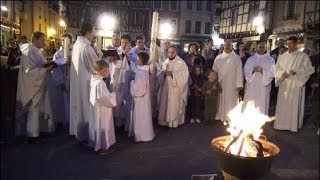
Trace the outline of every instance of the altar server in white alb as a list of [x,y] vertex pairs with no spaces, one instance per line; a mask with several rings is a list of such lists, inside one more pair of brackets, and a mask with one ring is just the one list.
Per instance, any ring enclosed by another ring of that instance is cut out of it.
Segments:
[[[49,79],[49,72],[54,69],[51,67],[46,68],[43,66],[46,62],[45,58],[44,58],[40,49],[45,47],[45,34],[41,32],[34,32],[31,37],[32,43],[23,49],[21,59],[18,78],[17,95],[17,122],[16,120],[17,128],[17,135],[25,135],[25,129],[23,121],[24,121],[19,114],[25,110],[28,112],[26,127],[26,133],[31,141],[39,142],[43,141],[39,138],[40,132],[53,132],[55,127],[53,120],[51,116],[51,109],[49,105],[49,102],[45,103],[45,100],[48,94],[47,87]],[[49,117],[48,119],[44,119],[43,117]],[[48,116],[42,116],[45,115],[50,115]]]
[[91,74],[95,73],[93,66],[94,62],[99,60],[99,59],[93,48],[90,46],[96,35],[94,26],[89,23],[83,23],[80,30],[81,36],[77,38],[77,39],[73,47],[71,66],[70,73],[70,135],[76,135],[77,140],[82,141],[86,141],[88,137],[88,124],[91,117],[92,109],[89,101],[90,89],[90,84]]
[[173,128],[175,128],[185,123],[185,108],[187,103],[187,99],[188,83],[189,73],[188,68],[186,64],[177,54],[177,47],[171,46],[168,50],[168,57],[163,64],[161,71],[159,80],[160,86],[160,90],[158,95],[159,109],[158,121],[159,125],[166,126]]
[[244,68],[245,75],[246,81],[246,89],[244,97],[244,108],[250,100],[255,102],[255,107],[259,108],[260,112],[264,114],[268,114],[269,102],[270,97],[271,83],[274,77],[274,73],[275,63],[274,59],[269,54],[266,50],[266,46],[265,42],[259,42],[257,48],[256,54],[248,59]]
[[303,124],[304,109],[305,95],[305,82],[309,79],[310,75],[314,73],[314,68],[312,65],[308,55],[303,52],[299,51],[297,46],[298,40],[296,37],[292,36],[287,39],[288,51],[281,55],[278,60],[276,65],[275,72],[275,85],[279,87],[276,110],[276,119],[274,123],[274,128],[280,130],[289,130],[293,132],[297,132],[299,128],[301,128]]
[[89,125],[89,146],[94,147],[95,151],[102,150],[107,150],[110,146],[116,142],[115,136],[114,127],[112,108],[116,106],[116,95],[114,92],[110,93],[103,79],[109,77],[109,66],[105,61],[101,60],[94,63],[94,68],[96,72],[91,78],[90,88],[91,86],[90,95],[90,102],[93,107],[93,117],[90,118]]
[[152,111],[150,95],[149,74],[149,64],[148,66],[149,57],[148,53],[144,52],[140,52],[137,56],[137,69],[134,80],[132,80],[130,86],[130,90],[132,97],[134,101],[133,107],[133,111],[130,122],[129,131],[129,137],[134,136],[136,142],[143,141],[151,141],[155,136],[152,123]]
[[243,73],[241,60],[239,56],[232,50],[232,41],[227,39],[224,43],[224,49],[223,53],[218,55],[214,61],[213,70],[218,73],[218,80],[221,84],[222,88],[222,92],[220,96],[219,109],[218,114],[216,118],[218,120],[224,121],[228,120],[227,115],[231,109],[233,109],[237,104],[239,97],[239,92],[243,85]]

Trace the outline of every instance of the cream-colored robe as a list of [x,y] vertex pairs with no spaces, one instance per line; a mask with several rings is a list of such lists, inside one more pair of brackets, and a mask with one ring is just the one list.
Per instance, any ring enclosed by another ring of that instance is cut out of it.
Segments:
[[38,137],[41,130],[51,132],[54,130],[54,122],[50,116],[43,116],[43,113],[47,115],[51,114],[51,108],[48,99],[47,85],[50,77],[48,71],[43,66],[46,62],[45,58],[43,57],[42,52],[38,48],[31,44],[22,49],[22,54],[21,58],[18,79],[17,94],[17,98],[16,129],[16,135],[21,135],[25,134],[24,119],[22,115],[24,111],[28,111],[28,117],[26,125],[27,135],[30,137]]
[[87,140],[88,136],[88,124],[91,119],[92,115],[92,106],[89,101],[90,91],[90,83],[91,75],[96,72],[93,67],[94,62],[99,60],[99,59],[93,48],[90,46],[91,42],[87,38],[83,37],[79,37],[73,47],[72,56],[71,66],[70,71],[70,135],[76,135],[77,140],[82,141]]
[[[310,75],[314,73],[314,67],[312,67],[311,62],[307,54],[298,50],[294,51],[296,52],[290,53],[288,51],[280,56],[277,62],[275,70],[275,85],[279,88],[276,109],[276,119],[274,123],[274,128],[280,130],[289,130],[293,132],[297,132],[299,128],[301,128],[303,124],[304,109],[305,95],[305,82],[309,79]],[[296,75],[290,75],[290,77],[282,81],[281,78],[282,74],[285,72],[289,73],[290,69],[296,72]]]
[[134,101],[132,117],[131,118],[129,128],[129,137],[134,136],[136,142],[143,141],[151,141],[155,136],[153,128],[152,119],[152,111],[150,95],[149,72],[149,68],[148,64],[143,66],[137,66],[137,70],[134,81],[131,81],[130,90],[132,97]]
[[116,95],[114,92],[110,93],[102,77],[98,75],[92,75],[91,79],[90,102],[93,107],[93,113],[90,121],[89,122],[89,146],[94,147],[95,151],[102,149],[107,149],[116,142],[114,127],[112,108],[116,106]]
[[[256,54],[248,59],[245,65],[244,70],[246,81],[246,88],[244,98],[244,105],[243,107],[245,108],[248,101],[254,101],[257,108],[259,108],[260,112],[267,115],[268,114],[269,104],[270,97],[271,83],[274,77],[275,62],[273,58],[267,53],[261,55],[257,53]],[[258,72],[253,73],[254,67],[259,65],[262,69],[262,74]]]
[[232,109],[236,106],[238,101],[239,95],[236,89],[237,88],[243,87],[243,73],[241,60],[239,56],[233,51],[231,53],[227,53],[223,52],[223,53],[218,55],[214,61],[213,70],[217,72],[218,74],[218,79],[221,84],[222,88],[222,93],[220,94],[219,101],[219,110],[217,114],[217,120],[226,121],[227,119],[227,115],[231,109]]
[[[187,103],[187,99],[188,83],[189,73],[188,68],[185,62],[178,56],[177,56],[172,60],[167,59],[163,64],[162,68],[162,72],[160,75],[160,90],[158,95],[159,109],[159,113],[158,120],[159,125],[167,126],[175,128],[181,125],[185,122],[185,108]],[[163,71],[165,70],[172,71],[172,76],[165,77]]]

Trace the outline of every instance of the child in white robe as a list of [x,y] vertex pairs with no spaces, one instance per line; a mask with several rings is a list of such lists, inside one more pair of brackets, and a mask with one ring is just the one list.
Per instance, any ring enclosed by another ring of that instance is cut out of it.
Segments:
[[147,64],[149,60],[149,55],[145,52],[139,52],[138,55],[136,63],[137,63],[137,69],[134,80],[132,80],[130,86],[130,90],[133,100],[134,100],[133,105],[133,111],[131,115],[130,123],[129,128],[129,137],[134,136],[136,142],[143,141],[149,141],[153,140],[154,136],[155,136],[152,123],[152,111],[150,95],[149,74],[149,67]]
[[90,102],[93,107],[93,112],[92,117],[89,121],[89,146],[94,147],[95,151],[103,150],[108,150],[109,147],[116,142],[115,135],[112,108],[116,106],[116,96],[114,92],[110,93],[103,79],[109,76],[109,67],[107,63],[101,60],[95,62],[94,67],[96,74],[92,75],[90,85]]

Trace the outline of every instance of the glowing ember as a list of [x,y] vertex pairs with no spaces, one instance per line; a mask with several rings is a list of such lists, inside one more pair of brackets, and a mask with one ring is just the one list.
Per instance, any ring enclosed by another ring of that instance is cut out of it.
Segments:
[[273,120],[273,119],[261,113],[258,108],[255,108],[253,101],[249,101],[246,106],[246,107],[242,112],[243,104],[242,100],[237,106],[228,113],[230,120],[227,124],[229,124],[227,130],[231,135],[229,139],[224,142],[225,151],[234,155],[246,157],[263,157],[271,155],[262,149],[264,149],[261,143],[258,141],[261,134],[263,132],[262,127],[265,123]]

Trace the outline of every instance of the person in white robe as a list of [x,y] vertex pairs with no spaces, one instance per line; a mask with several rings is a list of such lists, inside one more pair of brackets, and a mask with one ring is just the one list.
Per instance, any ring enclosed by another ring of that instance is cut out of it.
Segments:
[[225,40],[224,45],[224,49],[223,53],[218,55],[215,60],[212,69],[218,73],[218,80],[222,87],[222,92],[219,98],[219,106],[218,104],[219,110],[216,119],[223,121],[227,121],[227,115],[231,109],[233,109],[237,104],[239,97],[239,92],[243,85],[243,73],[241,60],[239,56],[232,50],[232,44],[231,40]]
[[92,120],[89,121],[89,146],[94,147],[95,151],[103,150],[107,150],[112,145],[116,142],[114,127],[112,108],[116,106],[116,95],[114,92],[110,93],[103,79],[109,76],[109,67],[107,63],[101,60],[95,62],[94,66],[96,73],[91,76],[91,80],[90,85],[91,88],[90,93],[90,102],[93,107],[93,114]]
[[168,59],[163,63],[162,70],[159,81],[160,85],[158,96],[159,109],[158,122],[159,125],[166,126],[173,128],[175,128],[185,123],[185,108],[187,103],[187,99],[188,83],[189,73],[188,68],[186,64],[177,54],[178,48],[172,45],[168,50]]
[[93,68],[94,62],[99,60],[98,56],[90,45],[96,36],[93,24],[87,23],[83,23],[80,32],[82,36],[78,37],[73,47],[72,55],[72,59],[70,71],[70,135],[75,135],[79,141],[86,141],[88,138],[88,124],[91,119],[92,107],[89,101],[90,91],[90,83],[91,75],[95,72]]
[[253,56],[248,59],[244,67],[245,78],[247,83],[246,84],[246,89],[244,97],[244,109],[248,101],[254,101],[256,107],[259,108],[260,112],[267,115],[268,114],[270,95],[271,87],[271,83],[274,77],[275,60],[269,54],[266,50],[266,46],[265,42],[260,42],[257,47],[257,53]]
[[22,111],[27,111],[28,113],[26,125],[26,133],[24,129],[24,123],[21,121],[24,121],[20,115],[16,115],[17,119],[16,135],[24,135],[25,132],[28,137],[34,138],[38,138],[41,130],[41,132],[53,132],[55,127],[54,126],[54,122],[50,116],[51,112],[50,106],[45,101],[47,94],[47,84],[49,72],[54,68],[52,67],[45,68],[43,65],[47,62],[44,58],[40,49],[45,47],[45,34],[41,32],[34,32],[31,39],[32,43],[26,47],[22,49],[22,54],[21,58],[18,78],[17,99],[17,114],[23,114]]
[[133,112],[130,120],[129,131],[129,137],[134,136],[136,142],[143,141],[151,141],[155,136],[152,123],[152,111],[150,95],[149,72],[149,65],[147,65],[149,59],[149,55],[144,52],[140,52],[138,56],[136,63],[137,63],[137,71],[135,77],[133,81],[131,81],[130,87],[130,91],[134,101]]
[[121,37],[121,45],[118,50],[119,52],[120,60],[117,60],[113,75],[113,84],[112,89],[115,93],[116,91],[117,99],[117,106],[114,113],[115,119],[115,125],[118,127],[125,126],[126,128],[124,129],[128,130],[130,119],[130,113],[132,106],[133,101],[130,92],[130,83],[132,74],[130,66],[130,60],[132,48],[131,49],[130,39],[131,39],[129,35],[124,35],[122,36]]
[[314,72],[315,71],[307,54],[299,51],[297,45],[298,39],[292,35],[287,41],[288,51],[281,55],[278,60],[276,64],[275,71],[275,85],[279,88],[277,100],[276,111],[276,119],[274,123],[274,128],[280,130],[289,130],[293,132],[297,132],[299,128],[301,128],[303,124],[304,111],[305,95],[305,83]]
[[60,123],[65,124],[68,122],[69,116],[69,112],[68,114],[66,113],[67,107],[65,107],[69,104],[65,101],[65,95],[64,80],[64,66],[66,62],[64,56],[64,49],[63,44],[53,56],[53,60],[59,67],[55,69],[51,72],[51,76],[53,80],[54,84],[52,86],[53,90],[51,91],[51,95],[52,107],[54,119],[56,119],[56,122]]

